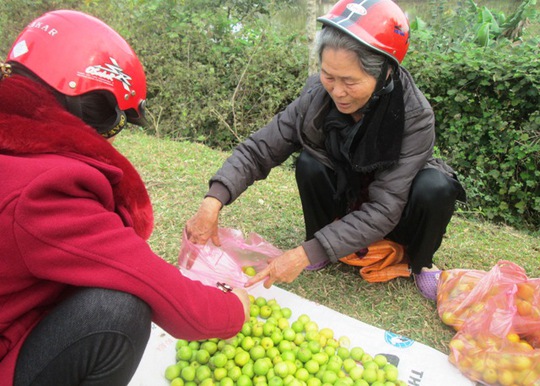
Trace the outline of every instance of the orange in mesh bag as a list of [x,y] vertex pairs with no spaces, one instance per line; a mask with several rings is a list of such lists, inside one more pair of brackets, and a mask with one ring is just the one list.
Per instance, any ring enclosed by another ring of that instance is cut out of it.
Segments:
[[[499,261],[489,272],[460,270],[456,272],[448,271],[448,275],[440,282],[439,300],[443,301],[437,307],[445,309],[438,312],[458,312],[459,318],[453,321],[458,331],[450,343],[450,351],[449,360],[469,378],[485,385],[540,385],[540,349],[536,349],[528,339],[531,334],[536,334],[540,325],[540,314],[536,315],[534,310],[537,305],[540,280],[527,278],[523,269],[516,264],[506,261]],[[526,307],[527,315],[520,315],[518,304],[522,301],[532,301],[530,311]],[[465,308],[457,304],[459,298],[467,305]],[[464,291],[459,291],[460,282]]]

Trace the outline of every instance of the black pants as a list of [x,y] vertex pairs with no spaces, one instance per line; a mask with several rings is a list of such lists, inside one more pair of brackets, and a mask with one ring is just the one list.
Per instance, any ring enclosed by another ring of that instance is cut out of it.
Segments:
[[14,382],[14,386],[40,385],[45,386],[70,386],[75,385],[98,386],[119,386],[128,384],[139,364],[150,335],[151,319],[151,310],[147,304],[135,296],[122,292],[96,288],[83,288],[61,303],[35,327],[25,341],[17,361]]
[[[431,267],[434,254],[440,246],[448,224],[454,212],[455,202],[459,198],[464,200],[465,191],[458,181],[435,169],[424,169],[418,173],[413,181],[407,205],[398,224],[385,238],[404,245],[411,262],[411,269],[413,273],[419,273],[422,267]],[[300,155],[296,164],[296,177],[304,214],[306,234],[306,240],[311,240],[316,232],[336,219],[346,215],[346,206],[343,202],[334,199],[336,188],[336,176],[333,170],[328,168],[304,151]]]

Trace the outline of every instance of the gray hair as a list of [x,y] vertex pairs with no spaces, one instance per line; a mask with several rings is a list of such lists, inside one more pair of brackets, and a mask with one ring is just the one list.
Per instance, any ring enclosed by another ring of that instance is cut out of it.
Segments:
[[385,56],[370,49],[351,36],[337,29],[330,26],[326,26],[319,31],[315,48],[319,58],[319,63],[321,63],[323,51],[327,48],[332,49],[341,49],[349,51],[355,54],[358,60],[360,67],[368,74],[377,79],[381,73],[383,64],[387,60]]

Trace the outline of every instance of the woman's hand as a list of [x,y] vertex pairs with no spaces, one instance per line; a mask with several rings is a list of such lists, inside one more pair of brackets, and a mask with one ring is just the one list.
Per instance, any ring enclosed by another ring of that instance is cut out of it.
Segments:
[[202,202],[196,214],[190,219],[186,223],[185,229],[188,240],[194,243],[203,245],[207,243],[208,239],[212,241],[215,246],[221,246],[218,234],[218,222],[219,212],[222,206],[220,201],[212,197],[206,197]]
[[265,279],[264,284],[264,288],[270,288],[275,283],[290,283],[296,279],[304,269],[309,265],[309,261],[303,247],[299,246],[297,248],[287,251],[280,256],[270,261],[268,266],[253,277],[245,284],[245,288],[251,286]]

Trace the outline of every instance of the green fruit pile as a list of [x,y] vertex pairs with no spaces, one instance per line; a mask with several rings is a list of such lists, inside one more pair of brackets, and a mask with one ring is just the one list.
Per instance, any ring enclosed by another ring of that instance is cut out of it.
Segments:
[[320,328],[308,315],[302,314],[291,324],[290,320],[292,313],[289,308],[280,306],[275,299],[267,299],[250,295],[250,319],[236,336],[227,340],[213,339],[198,341],[177,340],[176,345],[176,362],[165,369],[165,377],[171,382],[171,386],[328,386],[406,386],[405,382],[398,379],[398,368],[389,363],[384,355],[371,356],[360,347],[349,348],[350,342],[347,337],[336,338],[331,328]]

